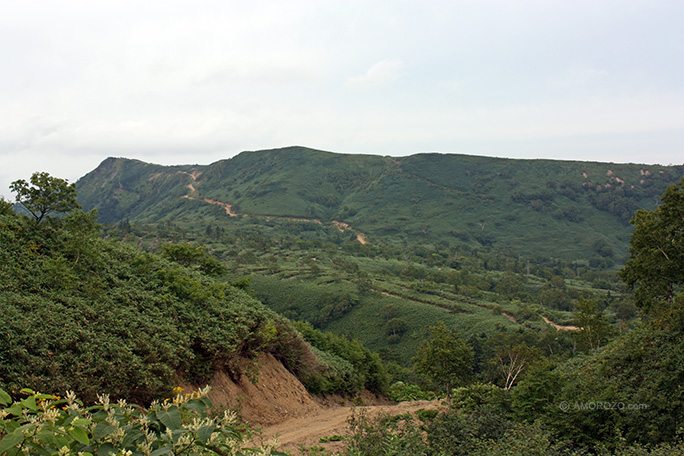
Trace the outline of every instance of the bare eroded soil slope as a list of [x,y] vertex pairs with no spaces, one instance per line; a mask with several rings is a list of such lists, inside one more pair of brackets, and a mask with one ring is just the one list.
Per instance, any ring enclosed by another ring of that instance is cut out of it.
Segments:
[[[219,371],[215,374],[210,383],[211,389],[209,397],[216,406],[237,409],[244,420],[254,424],[269,425],[282,422],[287,419],[317,413],[322,407],[306,390],[302,383],[277,360],[271,354],[263,354],[257,359],[258,373],[254,381],[250,380],[247,375],[243,375],[238,381],[234,380],[225,371]],[[197,389],[198,385],[188,385],[189,389]]]
[[[338,450],[343,446],[343,442],[320,443],[320,438],[349,434],[348,418],[354,413],[371,417],[386,414],[396,415],[423,409],[431,409],[440,407],[439,402],[422,401],[406,402],[394,405],[381,400],[369,394],[361,397],[361,402],[368,405],[352,406],[341,398],[333,398],[326,401],[312,397],[295,376],[285,369],[283,365],[271,355],[263,355],[258,358],[259,370],[257,382],[253,382],[244,376],[237,382],[224,372],[217,372],[210,383],[211,389],[209,395],[213,403],[220,406],[237,408],[244,420],[262,427],[263,437],[266,441],[276,436],[282,449],[295,450],[301,445],[308,446],[323,446],[330,450]],[[194,386],[186,385],[190,390]]]

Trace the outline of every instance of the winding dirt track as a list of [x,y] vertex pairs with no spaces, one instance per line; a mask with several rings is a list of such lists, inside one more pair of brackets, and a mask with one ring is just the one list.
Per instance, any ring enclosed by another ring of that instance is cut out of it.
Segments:
[[556,330],[561,331],[578,331],[582,329],[580,328],[572,325],[568,326],[559,325],[553,322],[546,317],[542,316],[543,321],[548,324],[555,328]]
[[348,435],[350,431],[348,421],[352,414],[374,417],[384,414],[397,415],[424,409],[437,409],[442,407],[439,401],[412,401],[392,405],[359,406],[357,407],[343,406],[327,407],[312,415],[290,419],[281,423],[262,428],[265,441],[273,437],[277,437],[281,449],[294,451],[301,447],[321,446],[330,451],[339,451],[346,445],[343,441],[323,443],[319,442],[321,438],[339,435]]

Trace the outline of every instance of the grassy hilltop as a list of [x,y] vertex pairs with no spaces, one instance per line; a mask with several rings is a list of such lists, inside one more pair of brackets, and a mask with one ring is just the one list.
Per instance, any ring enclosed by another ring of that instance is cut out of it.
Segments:
[[301,231],[310,231],[308,224],[331,228],[328,238],[339,236],[340,230],[349,240],[361,235],[364,240],[399,245],[431,245],[442,244],[503,249],[516,255],[600,262],[623,263],[626,256],[630,229],[629,220],[637,208],[652,209],[665,188],[684,176],[684,166],[671,166],[504,159],[458,155],[424,154],[396,158],[365,155],[336,154],[299,147],[242,153],[235,157],[205,166],[160,166],[127,159],[108,159],[77,183],[79,198],[85,208],[98,208],[102,222],[136,221],[143,222],[172,221],[179,224],[228,227],[250,223],[268,233],[277,223],[297,222]]

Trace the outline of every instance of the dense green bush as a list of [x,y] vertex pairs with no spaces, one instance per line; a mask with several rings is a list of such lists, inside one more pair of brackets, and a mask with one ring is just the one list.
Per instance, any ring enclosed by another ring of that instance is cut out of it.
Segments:
[[334,354],[314,348],[314,352],[316,356],[316,363],[314,367],[303,371],[300,376],[303,382],[309,391],[315,394],[333,394],[352,395],[359,392],[363,387],[362,378],[350,363],[346,360]]
[[352,435],[349,439],[349,445],[344,454],[348,456],[383,456],[387,455],[400,456],[425,456],[430,455],[421,424],[410,414],[394,416],[382,415],[376,418],[370,418],[362,413],[355,413],[349,420]]
[[432,391],[425,391],[415,384],[408,384],[402,381],[397,381],[390,386],[387,393],[388,398],[396,402],[423,400],[432,400],[436,398],[436,394]]
[[295,331],[287,321],[255,300],[244,291],[152,254],[141,252],[129,245],[99,238],[97,226],[86,214],[60,219],[47,219],[37,225],[21,215],[0,215],[0,328],[0,383],[7,389],[31,388],[44,391],[73,389],[86,400],[93,400],[99,392],[109,391],[133,401],[147,402],[165,392],[181,377],[186,381],[207,382],[216,369],[226,369],[239,376],[238,357],[251,357],[262,351],[277,353],[280,339],[290,340]]
[[684,444],[680,442],[644,446],[621,440],[613,446],[601,445],[591,448],[567,441],[540,422],[527,423],[514,421],[499,407],[487,404],[467,410],[452,408],[436,416],[419,411],[415,415],[407,414],[396,416],[382,415],[373,419],[362,413],[355,413],[350,420],[351,434],[348,447],[341,454],[345,456],[371,456],[376,455],[411,456],[415,455],[440,456],[576,456],[584,455],[609,456],[669,456],[684,455]]
[[589,357],[575,360],[558,367],[562,388],[556,398],[556,410],[548,416],[552,425],[569,438],[585,443],[606,442],[618,443],[620,439],[643,444],[654,444],[674,441],[680,433],[684,418],[684,339],[682,331],[648,325],[624,335]]
[[247,447],[250,436],[248,428],[238,424],[234,413],[225,412],[219,416],[213,416],[211,401],[206,397],[207,389],[183,395],[182,389],[177,389],[174,399],[153,403],[148,409],[122,400],[112,403],[107,395],[100,395],[96,404],[86,407],[73,392],[67,392],[64,398],[25,389],[20,392],[27,397],[14,402],[6,391],[0,390],[0,454],[11,456],[29,454],[94,456],[99,455],[131,456],[190,455],[285,455],[274,450],[273,443],[255,449]]
[[390,375],[385,365],[377,354],[373,353],[356,340],[351,341],[343,337],[315,329],[311,324],[303,322],[296,322],[295,326],[301,333],[306,341],[319,351],[320,365],[303,376],[306,384],[315,382],[315,389],[322,393],[328,394],[340,392],[347,394],[354,394],[365,388],[376,393],[386,393],[390,380]]

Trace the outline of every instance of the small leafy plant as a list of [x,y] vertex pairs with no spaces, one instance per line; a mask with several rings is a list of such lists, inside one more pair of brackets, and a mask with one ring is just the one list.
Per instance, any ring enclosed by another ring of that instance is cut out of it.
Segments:
[[329,436],[325,436],[320,438],[319,442],[322,443],[337,442],[345,440],[345,437],[341,435],[335,434],[336,435]]
[[97,404],[87,407],[70,391],[64,398],[48,394],[42,394],[25,388],[19,393],[28,396],[15,402],[7,392],[0,389],[0,454],[9,456],[30,454],[66,456],[150,456],[173,455],[285,455],[274,450],[275,442],[270,443],[258,448],[245,447],[250,437],[249,430],[238,424],[234,412],[224,412],[222,416],[213,417],[209,414],[212,404],[207,395],[209,387],[184,395],[182,388],[174,389],[175,397],[161,402],[156,401],[148,408],[126,403],[123,399],[111,404],[108,395],[99,395]]

